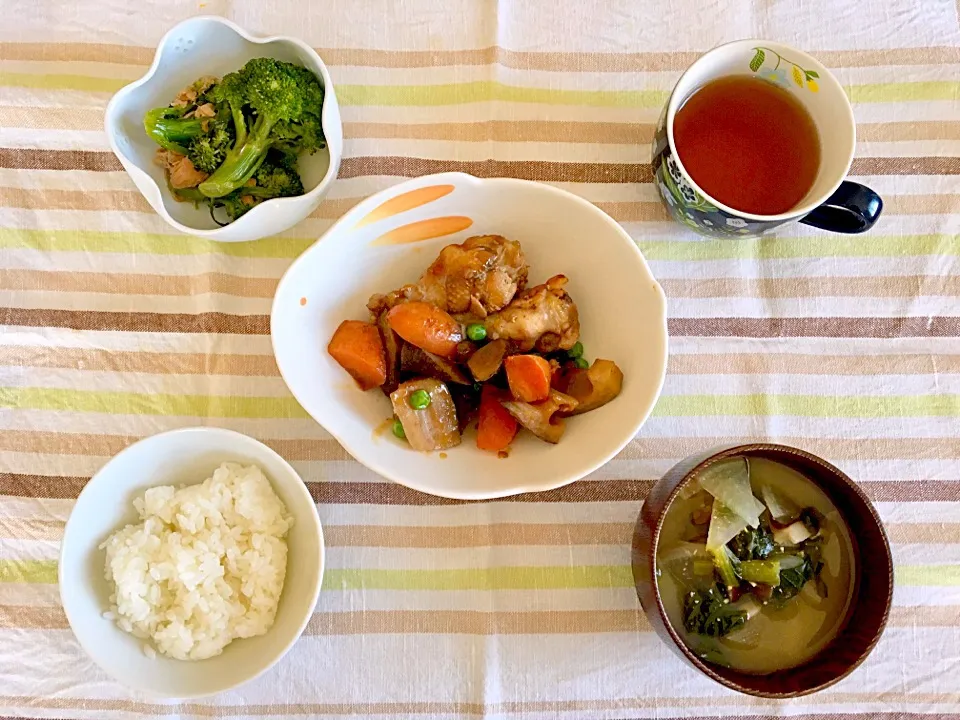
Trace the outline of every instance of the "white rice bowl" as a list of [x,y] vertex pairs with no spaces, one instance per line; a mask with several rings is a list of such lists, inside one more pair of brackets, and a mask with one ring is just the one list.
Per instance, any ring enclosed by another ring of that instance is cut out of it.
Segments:
[[[106,550],[105,576],[113,589],[108,616],[123,630],[139,638],[152,641],[158,652],[180,660],[201,660],[219,655],[232,640],[265,634],[273,624],[286,575],[287,547],[285,537],[294,520],[259,467],[224,463],[201,484],[176,488],[170,485],[151,488],[133,501],[142,522],[119,530],[100,546]],[[151,658],[155,649],[145,643],[144,652]]]

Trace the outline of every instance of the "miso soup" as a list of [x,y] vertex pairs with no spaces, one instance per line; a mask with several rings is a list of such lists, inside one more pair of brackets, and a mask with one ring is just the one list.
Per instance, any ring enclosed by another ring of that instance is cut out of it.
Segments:
[[767,459],[738,457],[714,464],[685,486],[667,509],[659,541],[656,572],[661,595],[670,623],[690,649],[705,661],[753,674],[766,674],[804,664],[832,641],[844,624],[852,596],[855,575],[853,542],[841,515],[828,496],[803,475],[779,463]]

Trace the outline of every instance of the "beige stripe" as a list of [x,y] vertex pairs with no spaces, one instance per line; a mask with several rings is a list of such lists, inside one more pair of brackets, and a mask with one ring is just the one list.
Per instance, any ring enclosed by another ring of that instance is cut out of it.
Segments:
[[[776,442],[802,447],[819,455],[837,460],[854,459],[862,460],[883,459],[954,459],[960,451],[960,445],[943,438],[866,438],[853,441],[846,439],[800,438],[778,437]],[[16,452],[89,456],[112,456],[139,438],[128,436],[12,430],[2,430],[0,434],[0,449]],[[770,439],[747,437],[739,438],[715,437],[639,438],[631,442],[617,458],[621,460],[654,459],[677,460],[716,446],[765,441]],[[266,443],[289,461],[350,460],[350,455],[334,440],[310,439],[293,440],[266,439]]]
[[[634,523],[591,523],[569,524],[525,523],[494,523],[486,525],[428,526],[329,525],[324,528],[325,537],[330,547],[376,547],[433,549],[453,548],[519,546],[630,545]],[[960,543],[960,524],[944,523],[914,524],[892,523],[884,526],[891,541],[900,544],[918,543],[945,544]]]
[[675,374],[809,374],[868,376],[884,374],[960,374],[960,355],[942,355],[926,354],[833,356],[828,355],[779,353],[767,352],[751,354],[715,354],[671,353],[669,360],[669,372]]
[[62,536],[65,525],[62,521],[0,516],[0,538],[24,540],[59,540]]
[[[884,213],[892,215],[914,215],[918,214],[945,215],[960,213],[960,195],[939,194],[935,195],[885,195],[884,200]],[[619,202],[599,202],[593,203],[619,221],[624,222],[663,221],[670,218],[660,202],[628,201]]]
[[949,523],[889,523],[884,526],[890,541],[896,544],[949,544],[960,543],[960,525]]
[[[960,374],[960,355],[894,354],[876,355],[825,355],[767,352],[751,354],[728,353],[706,354],[697,353],[671,354],[668,367],[672,374],[822,374],[867,376],[885,374],[903,375],[946,374]],[[188,353],[140,352],[61,347],[0,345],[0,366],[83,369],[91,371],[136,372],[156,374],[199,374],[273,377],[279,375],[273,356]]]
[[960,121],[938,120],[929,121],[909,121],[878,123],[857,123],[856,132],[858,141],[883,142],[933,140],[960,140]]
[[146,213],[153,213],[152,209],[140,192],[116,190],[102,191],[47,189],[30,189],[18,187],[0,187],[0,206],[11,207],[33,210],[127,211]]
[[[140,193],[133,191],[114,190],[104,191],[73,190],[8,187],[0,187],[0,206],[36,210],[119,211],[147,213],[154,214],[153,210]],[[323,201],[309,217],[324,219],[338,219],[364,198],[347,198]]]
[[660,283],[668,297],[681,298],[747,297],[772,298],[829,297],[909,298],[960,295],[960,275],[937,275],[933,276],[880,276],[780,278],[756,278],[734,277],[706,279],[663,279]]
[[884,197],[884,213],[895,215],[910,215],[923,214],[950,215],[960,213],[960,195],[943,194],[935,195],[889,195]]
[[331,547],[456,548],[510,546],[629,545],[633,531],[633,523],[585,523],[581,524],[511,523],[494,523],[487,525],[436,526],[326,526],[323,532]]
[[548,142],[614,144],[647,144],[652,140],[654,125],[648,124],[601,122],[500,121],[485,122],[401,124],[397,123],[367,123],[357,122],[344,124],[344,134],[346,138],[357,139],[367,138],[433,140],[476,142],[494,141],[501,142]]
[[102,109],[77,106],[73,107],[0,106],[0,127],[46,130],[65,130],[98,131],[104,128],[104,113]]
[[[468,142],[547,142],[613,144],[648,144],[652,140],[654,125],[650,123],[528,121],[494,121],[479,122],[413,123],[347,122],[343,124],[344,137],[348,139],[380,138],[385,139],[438,140]],[[103,112],[100,108],[63,107],[0,106],[0,127],[31,129],[99,131],[103,128]],[[935,140],[960,140],[960,121],[940,120],[868,123],[857,124],[857,137],[860,142],[887,142]]]
[[62,271],[42,271],[11,269],[0,269],[0,289],[78,293],[82,292],[115,294],[172,296],[214,293],[253,298],[272,298],[278,281],[271,278],[251,278],[219,273],[207,273],[183,276],[174,276],[143,274],[120,274]]
[[[495,46],[486,48],[455,50],[378,50],[367,48],[316,48],[327,64],[390,68],[409,68],[463,65],[482,65],[498,63],[511,68],[553,71],[607,72],[674,71],[683,70],[709,48],[688,52],[603,53],[599,52],[520,52]],[[149,66],[154,54],[153,48],[101,43],[26,43],[0,42],[0,60],[108,62]],[[816,53],[819,60],[830,67],[860,67],[960,63],[960,46],[944,47],[922,47],[841,51],[820,51]]]
[[[152,208],[138,192],[117,190],[105,191],[91,191],[52,189],[29,189],[17,187],[0,187],[0,206],[37,210],[117,211],[153,213]],[[885,200],[885,213],[894,215],[919,214],[949,214],[960,213],[960,195],[938,194],[934,195],[886,195]],[[622,201],[618,202],[600,202],[594,203],[617,220],[623,222],[664,221],[670,219],[660,202]],[[323,201],[309,217],[318,219],[338,219],[364,198],[342,198]]]
[[[652,627],[639,607],[635,610],[540,611],[490,613],[474,611],[366,611],[327,613],[314,613],[305,631],[306,635],[401,634],[421,633],[494,635],[501,634],[582,634],[600,632],[652,632]],[[892,608],[888,624],[895,627],[949,627],[960,626],[960,606],[913,606]]]
[[7,60],[34,61],[73,61],[117,63],[140,65],[149,65],[153,59],[155,48],[102,43],[68,43],[2,42],[0,46],[0,59]]
[[[629,544],[634,528],[634,523],[592,523],[570,524],[527,523],[495,523],[487,525],[426,526],[340,525],[324,526],[324,536],[329,547],[365,547],[429,549],[522,546],[620,546]],[[960,523],[887,523],[884,528],[893,544],[960,544]],[[61,539],[65,525],[64,521],[0,516],[0,538],[44,541]]]
[[[379,138],[388,139],[438,140],[468,142],[543,142],[617,144],[649,144],[652,140],[655,125],[642,123],[525,121],[488,121],[472,123],[417,123],[413,124],[360,122],[344,123],[344,136],[353,139]],[[960,140],[960,121],[916,121],[912,122],[867,123],[857,124],[857,140],[865,142],[887,142],[933,140]]]
[[[304,632],[307,636],[393,634],[462,634],[485,635],[534,634],[576,634],[653,631],[647,619],[639,607],[634,610],[591,610],[490,612],[455,610],[411,610],[336,612],[319,612],[312,615]],[[0,606],[0,629],[64,630],[70,626],[61,607],[37,606]],[[889,625],[895,627],[960,627],[960,606],[906,606],[891,608]]]
[[88,349],[84,348],[0,345],[0,366],[25,366],[41,368],[66,368],[96,371],[172,374],[275,377],[279,374],[273,355],[232,355],[222,354],[142,352]]

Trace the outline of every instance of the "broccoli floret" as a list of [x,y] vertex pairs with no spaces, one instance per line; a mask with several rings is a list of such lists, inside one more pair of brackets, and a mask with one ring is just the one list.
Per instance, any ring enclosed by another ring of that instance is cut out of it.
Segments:
[[[206,199],[211,205],[211,214],[217,224],[224,225],[229,224],[244,214],[258,203],[250,194],[244,192],[244,190],[237,190],[223,197],[214,199]],[[225,223],[217,219],[217,212],[221,207],[227,219]]]
[[214,120],[210,125],[207,133],[195,139],[188,148],[188,155],[194,166],[198,169],[208,173],[213,173],[223,162],[229,149],[233,142],[233,135],[228,122]]
[[198,187],[206,196],[216,198],[224,197],[244,185],[256,172],[273,146],[291,152],[310,152],[323,145],[320,118],[324,91],[314,74],[302,67],[268,58],[251,59],[239,72],[226,75],[211,95],[229,106],[235,127],[236,139],[223,162],[211,176]]
[[196,118],[183,118],[185,108],[173,107],[164,107],[148,111],[144,117],[144,127],[146,132],[157,144],[166,149],[187,156],[189,145],[197,138],[204,134],[203,120]]
[[297,196],[304,193],[302,182],[297,170],[295,157],[271,149],[266,159],[257,170],[253,177],[256,183],[253,187],[243,188],[242,190],[262,199]]
[[224,212],[231,222],[247,212],[261,202],[272,198],[289,197],[303,194],[304,189],[296,168],[296,158],[283,155],[277,151],[271,150],[252,178],[244,186],[221,198],[211,200],[217,208],[222,207]]

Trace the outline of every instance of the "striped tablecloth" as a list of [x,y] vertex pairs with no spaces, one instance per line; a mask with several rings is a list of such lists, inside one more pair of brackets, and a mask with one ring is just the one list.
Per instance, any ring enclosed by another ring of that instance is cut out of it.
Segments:
[[[857,714],[872,717],[960,714],[960,32],[956,0],[698,2],[694,0],[386,0],[368,1],[0,0],[0,716],[59,718],[356,717],[615,718]],[[669,297],[671,356],[664,394],[649,422],[621,456],[584,481],[555,492],[475,505],[446,502],[386,482],[354,462],[289,396],[270,354],[268,311],[275,284],[290,262],[354,202],[403,178],[444,169],[545,180],[592,200],[620,221],[639,244]],[[324,589],[305,636],[281,663],[258,681],[208,701],[177,704],[130,694],[86,659],[66,625],[56,586],[58,544],[74,499],[92,473],[132,440],[164,430],[199,423],[233,428],[266,441],[297,466],[318,503],[330,547]],[[897,586],[890,626],[868,663],[834,688],[801,700],[773,703],[732,694],[684,667],[651,632],[638,607],[628,565],[631,528],[649,484],[689,452],[748,438],[782,440],[822,454],[854,476],[877,505],[893,541]],[[101,122],[110,93],[144,73],[160,36],[176,22],[197,13],[220,13],[257,32],[295,34],[319,49],[337,82],[347,140],[340,178],[315,215],[283,236],[249,244],[219,246],[173,234],[145,203],[109,151]],[[853,175],[884,195],[887,213],[871,234],[857,237],[829,236],[799,225],[764,240],[708,241],[667,222],[650,183],[649,144],[653,122],[678,75],[699,53],[721,42],[750,35],[783,41],[813,52],[835,71],[853,101],[860,131]]]

